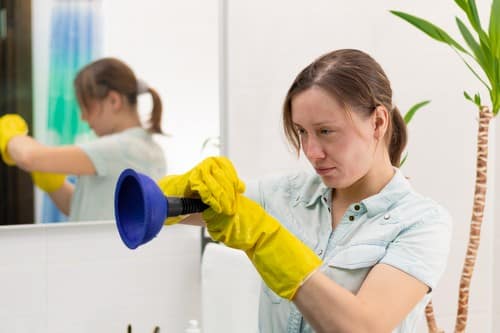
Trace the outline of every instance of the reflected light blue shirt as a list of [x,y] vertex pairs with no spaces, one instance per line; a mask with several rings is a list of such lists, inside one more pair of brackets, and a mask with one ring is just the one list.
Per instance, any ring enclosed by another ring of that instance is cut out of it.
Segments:
[[[357,293],[371,268],[379,263],[391,265],[425,283],[432,290],[415,307],[393,332],[402,333],[416,332],[419,321],[424,318],[424,309],[431,297],[432,291],[445,269],[451,238],[451,218],[449,213],[435,202],[416,193],[399,169],[395,169],[395,174],[389,183],[377,194],[349,206],[337,227],[332,231],[331,200],[332,190],[324,185],[319,176],[313,174],[301,173],[273,178],[269,178],[256,182],[248,183],[246,195],[264,207],[268,213],[276,218],[291,232],[320,256],[324,262],[320,270],[338,284],[353,293]],[[304,333],[314,331],[304,319],[293,303],[279,297],[263,283],[259,308],[259,330],[264,333],[273,332]]]
[[114,193],[117,180],[122,171],[127,168],[131,168],[152,178],[157,180],[166,174],[166,164],[163,150],[153,139],[152,134],[141,127],[133,127],[118,133],[103,136],[91,142],[79,145],[93,163],[96,170],[96,175],[82,175],[78,177],[71,203],[69,221],[114,220]]

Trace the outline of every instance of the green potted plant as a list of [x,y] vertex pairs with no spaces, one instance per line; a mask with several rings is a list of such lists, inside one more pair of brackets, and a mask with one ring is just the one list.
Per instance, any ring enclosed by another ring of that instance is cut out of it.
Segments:
[[[472,276],[480,242],[480,234],[485,205],[487,185],[488,139],[489,126],[491,119],[498,114],[500,107],[500,0],[492,0],[488,31],[484,30],[481,24],[475,0],[455,0],[456,5],[464,12],[471,29],[459,18],[455,17],[458,28],[465,42],[465,46],[463,46],[442,29],[426,20],[400,11],[392,11],[390,12],[416,27],[430,37],[451,47],[462,60],[475,77],[485,86],[489,93],[491,105],[482,102],[479,93],[473,94],[464,91],[464,97],[474,104],[479,114],[479,124],[477,136],[476,175],[473,208],[468,245],[460,282],[455,332],[464,332],[466,327],[468,311],[469,287]],[[432,302],[426,307],[426,317],[430,332],[443,332],[438,329],[433,313]]]

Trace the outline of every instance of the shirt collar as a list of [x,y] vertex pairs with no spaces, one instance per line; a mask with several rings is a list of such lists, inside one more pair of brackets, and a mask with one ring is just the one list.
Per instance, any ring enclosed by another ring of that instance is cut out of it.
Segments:
[[[393,204],[412,190],[410,183],[405,177],[399,168],[395,168],[395,174],[386,186],[378,193],[365,199],[361,200],[361,202],[366,208],[368,217],[372,217],[387,210]],[[310,191],[304,190],[299,194],[299,198],[304,198],[310,198],[305,200],[307,208],[313,205],[322,197],[329,198],[332,189],[328,187],[318,178],[320,181],[318,185],[312,193],[307,193]]]
[[393,177],[385,187],[378,193],[374,195],[362,200],[361,203],[365,205],[367,212],[368,217],[372,217],[378,214],[388,210],[393,204],[406,195],[412,191],[410,183],[402,173],[400,169],[395,168],[395,173]]
[[[317,200],[318,200],[323,197],[328,198],[331,192],[331,188],[328,187],[321,181],[320,185],[316,188],[314,192],[310,195],[309,199],[306,203],[306,207],[309,207],[315,204]],[[302,194],[301,193],[301,197],[304,197],[308,195]]]
[[328,196],[331,191],[331,189],[324,184],[321,179],[317,174],[307,176],[305,181],[301,181],[300,177],[297,178],[293,185],[296,194],[293,199],[295,205],[301,202],[307,207],[314,205],[319,199],[323,197],[328,198]]

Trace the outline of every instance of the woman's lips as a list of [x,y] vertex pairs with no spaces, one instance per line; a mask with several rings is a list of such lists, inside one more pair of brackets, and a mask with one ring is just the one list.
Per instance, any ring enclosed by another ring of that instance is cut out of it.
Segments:
[[335,167],[332,167],[328,168],[315,168],[316,172],[320,175],[325,175],[329,173],[335,169]]

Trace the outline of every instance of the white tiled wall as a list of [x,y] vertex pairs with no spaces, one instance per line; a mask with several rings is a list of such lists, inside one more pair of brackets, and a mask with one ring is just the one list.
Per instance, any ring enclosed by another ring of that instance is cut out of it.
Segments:
[[183,332],[189,319],[200,319],[200,228],[190,226],[175,226],[164,228],[153,241],[133,251],[128,249],[122,244],[114,223],[107,222],[59,225],[39,225],[20,227],[0,227],[0,333],[49,333],[126,332],[127,325],[131,324],[134,332],[152,332],[155,326],[159,326],[162,332]]
[[47,332],[47,249],[44,229],[36,228],[18,228],[0,227],[0,333]]

